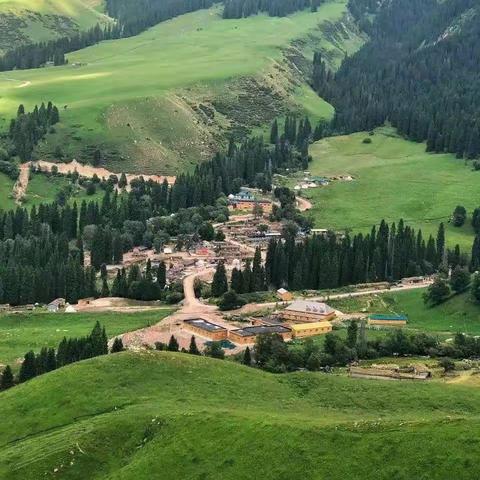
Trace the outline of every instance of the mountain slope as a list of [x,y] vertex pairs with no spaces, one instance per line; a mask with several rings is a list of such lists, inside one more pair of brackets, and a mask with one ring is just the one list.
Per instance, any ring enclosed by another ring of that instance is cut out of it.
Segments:
[[102,0],[0,0],[0,51],[8,49],[21,43],[26,43],[34,41],[43,41],[58,37],[70,35],[81,29],[86,29],[98,23],[104,23],[109,21],[108,17],[102,13]]
[[135,171],[143,173],[177,173],[179,169],[190,169],[201,160],[208,157],[232,134],[239,136],[253,128],[261,128],[289,110],[309,113],[312,121],[332,114],[332,109],[311,91],[305,81],[304,70],[310,68],[314,48],[321,48],[331,60],[332,65],[338,65],[346,51],[354,51],[365,41],[346,12],[346,0],[325,2],[314,14],[307,10],[282,18],[260,15],[244,19],[222,20],[220,7],[187,14],[159,24],[138,36],[105,42],[68,55],[69,65],[35,70],[7,72],[0,77],[0,111],[6,124],[20,102],[29,107],[50,98],[58,105],[69,106],[61,112],[62,124],[40,149],[41,158],[55,158],[56,145],[64,151],[65,157],[91,162],[94,149],[101,148],[106,163],[115,171]]
[[336,115],[333,124],[334,129],[344,132],[368,130],[389,121],[404,135],[415,141],[427,141],[427,151],[448,152],[471,159],[480,156],[480,119],[479,114],[480,82],[480,67],[478,61],[480,54],[480,8],[477,0],[402,0],[377,4],[374,19],[370,24],[368,20],[372,13],[372,2],[368,0],[350,0],[361,11],[355,10],[372,39],[359,52],[345,61],[333,80],[323,82],[318,91],[336,107]]
[[273,479],[345,479],[419,479],[477,478],[479,471],[476,460],[480,449],[474,439],[480,431],[479,412],[480,390],[474,387],[436,383],[403,383],[360,380],[330,375],[306,373],[275,375],[223,361],[166,352],[123,353],[82,362],[56,371],[0,394],[3,419],[0,431],[0,476],[9,480],[57,477],[67,479],[136,479],[161,478],[250,479],[254,468],[256,478]]

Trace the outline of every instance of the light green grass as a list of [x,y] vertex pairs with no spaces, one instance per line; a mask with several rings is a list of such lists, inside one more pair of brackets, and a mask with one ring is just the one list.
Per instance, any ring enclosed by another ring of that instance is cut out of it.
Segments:
[[[367,232],[382,219],[393,222],[402,218],[416,229],[421,228],[424,235],[435,234],[440,222],[447,222],[456,206],[464,205],[470,215],[464,228],[456,228],[447,223],[447,239],[450,246],[458,243],[469,253],[473,239],[473,231],[470,225],[471,214],[474,208],[479,207],[480,185],[478,173],[473,171],[471,166],[449,154],[437,155],[426,153],[424,144],[418,144],[401,139],[390,129],[378,129],[372,138],[366,133],[358,133],[346,136],[328,138],[314,144],[311,148],[313,161],[309,168],[313,175],[337,175],[352,174],[355,178],[354,182],[335,181],[328,186],[304,191],[305,196],[311,198],[314,205],[312,212],[316,227]],[[372,144],[363,144],[362,140],[367,137],[372,139]]]
[[43,347],[56,347],[63,337],[76,337],[83,336],[89,333],[97,320],[105,327],[109,337],[157,323],[172,312],[172,309],[165,308],[156,310],[133,313],[104,312],[67,314],[62,312],[56,313],[36,313],[4,314],[0,315],[0,363],[5,364],[16,362],[29,350],[39,351]]
[[[70,138],[61,137],[69,155],[82,152],[82,146],[99,144],[114,145],[123,153],[125,165],[135,169],[135,159],[144,156],[146,150],[156,147],[150,170],[165,169],[165,158],[169,158],[169,141],[160,144],[164,136],[160,135],[153,139],[159,146],[148,140],[150,133],[146,121],[136,127],[127,124],[133,114],[122,107],[132,101],[141,102],[148,98],[165,98],[173,93],[200,86],[209,90],[210,86],[222,85],[232,79],[255,75],[271,69],[274,62],[283,62],[283,51],[294,39],[307,36],[309,32],[315,32],[319,24],[339,21],[345,12],[346,0],[334,0],[321,6],[316,14],[306,11],[282,18],[259,15],[237,20],[222,20],[219,8],[199,11],[164,22],[135,37],[105,42],[68,55],[69,62],[67,66],[9,73],[0,76],[0,114],[8,116],[15,112],[19,103],[24,103],[28,109],[38,102],[51,100],[61,107],[68,105],[67,111],[61,110],[61,118],[68,127],[74,126],[82,140],[76,148]],[[308,110],[320,109],[320,114],[330,109],[302,87],[298,97]],[[180,98],[176,98],[176,110],[189,109],[188,105]],[[191,118],[188,124],[193,129],[197,120]],[[28,81],[32,83],[23,88],[16,88]],[[129,127],[130,135],[124,135]],[[182,153],[182,147],[174,151]],[[155,123],[156,118],[147,117]]]
[[366,296],[337,299],[333,299],[328,302],[331,306],[338,309],[344,313],[387,313],[406,314],[408,318],[408,328],[430,332],[443,333],[448,332],[452,334],[462,332],[473,335],[480,335],[480,306],[472,300],[469,293],[454,296],[444,303],[434,307],[427,307],[422,300],[425,289],[416,289]]
[[342,376],[307,373],[275,375],[228,362],[169,352],[123,353],[81,362],[56,371],[0,394],[2,425],[0,429],[0,477],[12,480],[37,480],[41,478],[116,480],[177,479],[181,478],[234,480],[261,478],[265,480],[292,479],[406,480],[475,479],[479,475],[478,458],[480,447],[476,439],[480,432],[480,390],[471,386],[443,384],[439,381],[411,383],[353,379]]

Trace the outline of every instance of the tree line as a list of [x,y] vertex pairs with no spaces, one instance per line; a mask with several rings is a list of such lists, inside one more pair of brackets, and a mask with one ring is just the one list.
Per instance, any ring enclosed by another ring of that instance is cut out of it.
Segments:
[[32,112],[26,112],[23,105],[19,105],[16,118],[11,120],[9,128],[9,136],[13,144],[15,154],[23,161],[30,161],[32,158],[32,153],[37,143],[44,137],[51,127],[60,121],[59,109],[49,101],[46,107],[43,102],[39,108],[36,104]]
[[[83,360],[107,354],[108,352],[108,338],[104,327],[97,321],[91,332],[87,336],[83,337],[63,338],[56,349],[44,347],[40,352],[36,354],[32,350],[26,353],[22,362],[18,376],[15,380],[11,367],[8,364],[3,370],[0,381],[0,388],[4,390],[12,387],[17,383],[22,383],[43,374],[54,370],[63,366]],[[119,337],[114,343],[111,350],[112,354],[123,350],[123,343]]]
[[316,12],[318,8],[325,0],[224,0],[223,18],[227,19],[231,19],[247,17],[261,13],[265,13],[271,16],[283,17],[295,12],[310,8],[312,12]]
[[[349,4],[371,38],[356,54],[345,59],[340,69],[334,74],[327,69],[319,53],[314,56],[312,86],[320,95],[335,106],[335,114],[331,127],[332,131],[346,133],[372,129],[389,121],[405,137],[416,142],[426,141],[428,151],[439,153],[448,152],[471,160],[480,156],[480,119],[478,115],[478,100],[480,88],[480,68],[477,60],[480,55],[480,11],[476,0],[450,0],[443,2],[432,0],[407,0],[403,2],[377,2],[376,6],[369,0],[352,0]],[[459,28],[445,36],[451,25],[457,23]]]

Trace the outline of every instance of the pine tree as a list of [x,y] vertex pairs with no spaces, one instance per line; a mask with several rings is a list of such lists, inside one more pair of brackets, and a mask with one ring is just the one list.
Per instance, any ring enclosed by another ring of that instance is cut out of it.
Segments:
[[19,382],[22,383],[33,378],[37,376],[36,359],[35,355],[33,351],[29,351],[25,356],[20,369],[19,376]]
[[195,355],[200,355],[200,353],[196,344],[196,341],[195,336],[192,335],[189,348],[188,353]]
[[179,350],[179,345],[174,335],[171,335],[168,345],[167,350],[173,352],[178,352]]
[[123,342],[121,337],[116,337],[113,342],[111,350],[111,353],[116,353],[124,351],[124,347]]
[[211,287],[212,295],[215,297],[219,297],[225,293],[228,289],[228,282],[226,274],[226,270],[223,262],[219,262],[215,271]]
[[10,388],[14,386],[14,377],[10,366],[8,364],[4,369],[1,376],[0,384],[0,388],[1,390],[5,390]]
[[242,362],[244,365],[251,366],[252,363],[251,354],[249,347],[247,346],[244,352]]

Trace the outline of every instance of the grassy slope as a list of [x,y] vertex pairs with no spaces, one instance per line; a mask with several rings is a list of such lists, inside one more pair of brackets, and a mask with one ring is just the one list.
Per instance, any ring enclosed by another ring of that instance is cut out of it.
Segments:
[[[103,144],[108,157],[109,146],[116,144],[117,150],[122,151],[124,161],[114,167],[135,169],[138,158],[147,157],[148,163],[140,167],[145,171],[178,171],[178,161],[184,159],[179,166],[187,168],[200,159],[197,152],[216,139],[207,134],[190,108],[189,91],[200,89],[204,95],[222,96],[224,86],[233,80],[275,70],[275,75],[281,76],[273,67],[283,62],[283,50],[295,39],[306,36],[309,31],[318,39],[322,34],[317,25],[327,22],[338,22],[346,12],[345,0],[334,0],[320,7],[317,13],[301,12],[285,18],[273,18],[261,15],[238,20],[222,20],[218,8],[196,12],[162,23],[136,37],[108,42],[70,54],[68,66],[29,71],[11,72],[0,77],[0,113],[7,116],[12,114],[20,102],[29,107],[43,100],[52,99],[58,106],[68,105],[68,110],[61,115],[68,126],[50,138],[49,147],[41,151],[45,153],[53,151],[56,143],[62,144],[68,155],[82,154],[89,158],[82,149],[86,145]],[[300,85],[296,94],[307,110],[317,104],[321,115],[331,113],[322,101],[311,102],[311,93]],[[332,36],[330,41],[323,40],[322,48],[335,54],[332,61],[341,56],[339,40]],[[360,39],[353,36],[344,40],[350,49],[361,44]],[[73,124],[79,129],[80,143],[76,145],[70,129]],[[162,103],[155,109],[141,103],[152,98]],[[15,88],[27,81],[32,83],[27,87]],[[181,142],[190,137],[190,147]],[[169,113],[167,119],[161,118],[164,111]]]
[[409,328],[432,332],[448,332],[452,333],[463,332],[475,335],[480,335],[480,307],[471,300],[469,293],[454,296],[444,303],[435,307],[426,307],[423,302],[423,289],[388,293],[383,294],[345,299],[332,300],[328,303],[345,313],[363,312],[367,313],[403,313],[409,316]]
[[44,41],[59,36],[71,33],[79,29],[87,29],[98,23],[104,23],[109,20],[102,12],[102,0],[0,0],[0,21],[4,30],[5,37],[0,33],[0,49],[13,46],[7,39],[20,39],[34,41]]
[[0,315],[0,363],[5,364],[13,362],[22,357],[29,350],[39,351],[43,346],[56,347],[63,337],[76,337],[86,335],[93,327],[97,320],[106,327],[107,334],[111,337],[124,332],[133,330],[154,324],[171,313],[172,309],[162,309],[158,310],[124,314],[99,312],[93,313],[78,313],[74,314],[58,313],[54,314],[48,313],[33,313]]
[[[415,228],[422,228],[424,234],[435,234],[440,222],[447,222],[457,204],[464,205],[470,214],[477,207],[480,188],[477,174],[452,155],[436,155],[425,153],[425,146],[400,139],[389,129],[379,129],[372,139],[372,144],[363,144],[362,140],[369,134],[363,133],[325,139],[312,145],[311,152],[314,159],[309,170],[315,175],[351,174],[357,178],[354,182],[335,182],[325,188],[308,190],[304,195],[312,198],[314,205],[312,212],[317,227],[339,229],[351,228],[355,231],[367,231],[383,218],[390,222],[397,221],[402,218]],[[447,241],[452,245],[459,242],[468,252],[471,247],[473,231],[469,219],[463,228],[447,227]]]
[[308,373],[274,375],[227,362],[179,354],[152,352],[140,354],[125,353],[82,362],[41,377],[1,394],[2,426],[0,430],[0,474],[1,478],[31,480],[41,478],[142,480],[151,478],[236,479],[258,478],[269,479],[425,479],[478,479],[479,469],[477,459],[480,447],[475,439],[480,430],[480,389],[436,383],[403,383],[362,380]]

